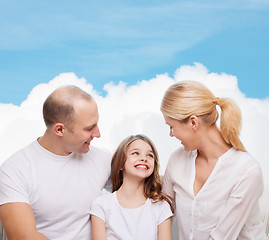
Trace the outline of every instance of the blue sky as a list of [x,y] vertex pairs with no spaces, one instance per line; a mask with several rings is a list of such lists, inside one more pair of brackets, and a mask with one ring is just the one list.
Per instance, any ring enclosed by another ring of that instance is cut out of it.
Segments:
[[112,81],[116,83],[122,81],[133,84],[144,79],[148,80],[154,78],[156,74],[168,73],[172,76],[177,68],[183,65],[191,65],[195,62],[200,62],[212,72],[220,73],[224,72],[236,76],[240,89],[247,97],[262,98],[269,97],[269,79],[268,75],[269,63],[269,0],[263,0],[183,1],[140,1],[70,1],[66,0],[50,1],[14,1],[0,0],[0,72],[1,76],[0,87],[0,103],[11,103],[19,105],[34,87],[40,83],[46,83],[62,72],[73,72],[79,77],[85,77],[100,93],[105,83]]

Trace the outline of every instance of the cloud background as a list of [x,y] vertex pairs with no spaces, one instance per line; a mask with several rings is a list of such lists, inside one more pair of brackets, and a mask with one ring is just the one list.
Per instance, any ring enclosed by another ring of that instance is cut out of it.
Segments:
[[140,81],[133,85],[122,82],[115,84],[113,81],[103,86],[103,90],[107,93],[104,95],[97,91],[90,81],[84,78],[79,78],[73,73],[63,73],[55,77],[47,83],[39,84],[32,89],[26,100],[19,105],[7,104],[0,103],[0,143],[2,151],[0,151],[0,164],[13,153],[31,142],[44,133],[45,127],[42,116],[42,105],[47,96],[55,89],[60,86],[70,84],[78,86],[88,92],[94,97],[98,104],[100,117],[99,126],[101,133],[101,138],[95,139],[91,144],[106,148],[113,152],[121,141],[128,135],[133,134],[142,133],[150,137],[157,147],[160,157],[160,173],[163,174],[170,155],[181,144],[174,138],[169,137],[169,127],[165,125],[163,118],[159,109],[162,97],[166,89],[173,83],[184,80],[193,80],[200,81],[209,87],[216,97],[229,97],[234,99],[241,109],[242,113],[243,122],[241,134],[241,138],[246,148],[255,158],[260,163],[263,173],[265,188],[264,193],[260,201],[260,206],[263,211],[269,211],[269,164],[267,151],[268,147],[269,121],[269,99],[247,98],[243,92],[238,88],[238,82],[236,77],[225,73],[217,73],[211,72],[203,65],[199,63],[194,63],[194,65],[183,65],[176,69],[173,76],[166,74],[158,75],[154,78]]
[[83,78],[79,78],[73,73],[63,73],[57,76],[47,83],[40,84],[33,88],[26,100],[22,102],[20,106],[9,104],[0,104],[0,114],[2,117],[0,121],[0,143],[4,151],[0,151],[0,163],[14,152],[32,141],[43,134],[45,130],[45,126],[42,118],[42,105],[47,96],[56,88],[63,85],[72,84],[77,86],[92,94],[98,103],[100,118],[99,125],[101,133],[101,138],[93,140],[92,144],[107,148],[113,152],[123,138],[130,134],[142,133],[148,135],[155,143],[160,155],[161,171],[163,175],[170,153],[181,145],[176,139],[169,137],[169,129],[166,125],[159,109],[164,91],[173,83],[184,80],[193,80],[200,81],[209,87],[216,97],[229,97],[234,99],[241,109],[243,120],[243,124],[241,134],[241,138],[247,149],[256,159],[260,163],[263,170],[265,184],[269,184],[269,164],[267,152],[268,147],[269,119],[269,98],[264,99],[248,98],[240,91],[236,77],[225,73],[220,74],[211,72],[203,65],[197,62],[193,65],[184,65],[176,69],[173,76],[166,74],[159,75],[149,80],[143,80],[134,85],[127,85],[124,81],[117,84],[110,82],[104,86],[105,96],[99,93],[90,82]]

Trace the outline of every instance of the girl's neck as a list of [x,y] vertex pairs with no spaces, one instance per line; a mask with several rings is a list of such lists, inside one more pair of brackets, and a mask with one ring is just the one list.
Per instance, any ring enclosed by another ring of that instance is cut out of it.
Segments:
[[144,194],[144,181],[140,182],[129,181],[125,180],[120,188],[117,190],[116,195],[119,202],[122,207],[127,208],[137,208],[145,204],[145,203],[147,199]]

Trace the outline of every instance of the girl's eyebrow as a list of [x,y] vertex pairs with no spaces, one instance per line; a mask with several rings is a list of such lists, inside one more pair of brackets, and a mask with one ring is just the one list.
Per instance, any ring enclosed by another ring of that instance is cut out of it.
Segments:
[[[131,148],[133,149],[129,149],[128,151],[139,151],[141,149],[135,148]],[[153,153],[152,149],[151,151],[150,149],[149,152]]]

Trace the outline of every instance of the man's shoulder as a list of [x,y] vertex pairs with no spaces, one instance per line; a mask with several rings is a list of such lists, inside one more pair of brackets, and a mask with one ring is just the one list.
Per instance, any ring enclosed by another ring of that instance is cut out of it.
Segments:
[[8,164],[13,164],[17,165],[20,162],[22,162],[30,160],[31,159],[27,157],[29,152],[34,151],[34,147],[32,146],[36,143],[34,142],[33,142],[16,151],[9,157],[3,162],[1,166]]
[[111,159],[112,157],[112,153],[107,149],[99,147],[93,146],[91,146],[89,151],[85,154],[83,155],[88,156],[95,158],[97,157],[100,158]]

